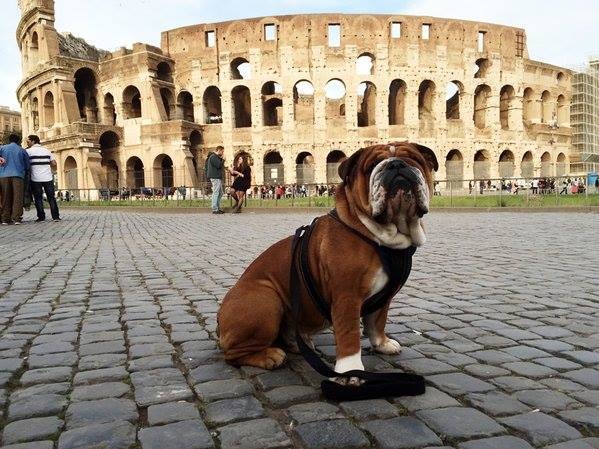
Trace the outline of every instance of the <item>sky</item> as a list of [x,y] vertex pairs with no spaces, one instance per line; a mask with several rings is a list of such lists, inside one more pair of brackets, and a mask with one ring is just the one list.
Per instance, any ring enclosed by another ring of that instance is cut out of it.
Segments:
[[[253,17],[308,13],[371,13],[421,15],[479,21],[521,27],[526,30],[529,58],[561,66],[570,67],[583,65],[590,56],[599,55],[599,27],[596,23],[599,16],[599,2],[595,0],[527,0],[506,0],[500,1],[472,0],[262,0],[258,2],[230,0],[55,0],[56,27],[59,32],[67,31],[102,49],[113,50],[139,41],[159,46],[161,31],[188,25]],[[0,30],[0,104],[19,110],[15,92],[21,78],[20,57],[14,34],[20,17],[16,0],[0,0],[0,9],[3,21]]]

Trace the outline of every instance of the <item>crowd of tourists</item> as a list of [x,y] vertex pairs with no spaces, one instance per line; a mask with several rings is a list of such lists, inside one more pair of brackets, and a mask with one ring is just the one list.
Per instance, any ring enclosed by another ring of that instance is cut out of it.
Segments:
[[53,221],[60,221],[59,211],[55,196],[53,173],[56,169],[56,161],[54,155],[46,148],[40,145],[40,138],[36,135],[27,136],[25,148],[21,146],[21,138],[14,134],[9,136],[9,143],[0,147],[0,225],[20,225],[23,220],[24,209],[29,209],[33,200],[37,213],[36,223],[46,221],[46,216],[44,208],[44,195],[49,205]]

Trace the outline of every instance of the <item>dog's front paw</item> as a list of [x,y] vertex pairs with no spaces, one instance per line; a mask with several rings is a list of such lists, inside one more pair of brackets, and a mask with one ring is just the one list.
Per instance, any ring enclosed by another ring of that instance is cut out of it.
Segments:
[[379,345],[374,346],[373,349],[377,352],[388,355],[392,355],[399,354],[402,348],[399,342],[390,338],[386,338],[384,342]]

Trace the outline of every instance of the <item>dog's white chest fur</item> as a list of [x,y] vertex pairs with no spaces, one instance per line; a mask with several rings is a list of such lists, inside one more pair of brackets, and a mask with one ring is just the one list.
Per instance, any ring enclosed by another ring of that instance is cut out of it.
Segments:
[[370,297],[375,294],[382,290],[388,281],[389,279],[387,275],[382,267],[380,267],[377,272],[373,280],[371,288],[368,297]]

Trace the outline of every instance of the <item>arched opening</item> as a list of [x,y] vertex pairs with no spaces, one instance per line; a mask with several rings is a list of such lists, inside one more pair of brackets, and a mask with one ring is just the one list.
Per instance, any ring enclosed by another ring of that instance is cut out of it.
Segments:
[[534,163],[532,154],[530,151],[526,151],[522,158],[521,165],[521,176],[524,178],[532,178],[534,175]]
[[115,160],[117,157],[117,152],[120,145],[120,140],[117,134],[111,131],[107,131],[102,134],[99,139],[101,158],[101,163],[105,177],[105,181],[102,186],[112,190],[119,188],[119,175],[118,166]]
[[499,176],[502,178],[511,178],[514,176],[515,168],[515,160],[513,152],[509,150],[505,150],[501,153],[498,164],[499,172]]
[[102,161],[102,165],[104,169],[106,176],[106,187],[110,190],[117,190],[119,187],[119,174],[118,165],[115,160],[111,159],[106,161],[105,162],[103,157]]
[[565,96],[560,94],[557,99],[557,126],[567,126],[569,123],[569,108]]
[[313,156],[310,152],[301,152],[296,159],[296,182],[299,184],[313,184],[314,182],[315,164]]
[[515,92],[514,88],[510,85],[506,85],[501,88],[500,94],[500,118],[501,128],[505,130],[511,129],[513,125],[513,115],[515,107]]
[[66,158],[63,166],[64,168],[65,184],[65,188],[71,191],[78,189],[78,176],[77,163],[74,157],[70,156]]
[[108,93],[104,97],[104,123],[108,125],[112,125],[112,126],[116,125],[116,120],[117,116],[114,102],[114,98],[112,94]]
[[446,177],[449,182],[449,189],[454,190],[461,189],[463,186],[462,182],[464,177],[463,175],[464,167],[463,155],[459,150],[453,149],[447,154],[445,164],[446,173]]
[[296,122],[301,123],[313,124],[314,118],[314,87],[309,81],[301,80],[295,84],[293,89],[294,111],[294,118]]
[[53,93],[49,91],[45,94],[44,101],[44,123],[45,127],[50,127],[54,125],[55,121],[54,98]]
[[38,33],[34,31],[31,36],[30,51],[31,59],[34,64],[37,63],[39,48],[39,42]]
[[488,71],[491,66],[491,63],[489,59],[484,58],[480,58],[475,62],[476,66],[476,71],[474,75],[474,78],[486,78],[488,74]]
[[425,80],[420,83],[418,94],[418,104],[419,120],[434,120],[434,105],[435,91],[436,85],[430,80]]
[[473,168],[474,179],[481,180],[490,178],[490,161],[488,153],[486,150],[480,150],[475,153],[474,157],[474,161]]
[[399,79],[396,79],[391,82],[389,90],[389,101],[388,105],[389,111],[389,125],[403,125],[405,122],[405,106],[407,86],[403,80]]
[[446,87],[446,120],[455,120],[460,119],[460,98],[462,94],[463,90],[462,84],[458,81],[453,81],[448,83]]
[[262,92],[263,126],[281,126],[283,119],[282,89],[279,83],[271,81],[266,83],[262,87]]
[[161,88],[160,93],[162,102],[166,115],[165,118],[167,122],[173,118],[175,106],[174,101],[174,96],[170,89],[165,88]]
[[327,184],[334,184],[338,183],[342,181],[339,176],[338,169],[342,161],[346,156],[344,152],[340,150],[334,150],[329,152],[326,159],[327,175]]
[[549,91],[545,90],[541,96],[541,111],[542,109],[541,118],[542,123],[551,125],[554,121],[554,113],[553,108],[552,97]]
[[370,53],[363,53],[357,58],[356,65],[356,73],[359,75],[372,75],[374,72],[374,65],[375,57]]
[[474,112],[473,116],[474,124],[477,128],[482,129],[487,126],[487,113],[489,105],[489,98],[491,94],[491,90],[489,86],[483,84],[478,86],[475,90],[474,97]]
[[157,66],[157,77],[159,80],[171,83],[173,82],[172,69],[170,65],[166,62],[160,62]]
[[565,154],[560,152],[557,157],[556,170],[556,176],[564,176],[567,172],[567,167],[566,158]]
[[363,82],[358,85],[357,93],[358,107],[357,119],[358,127],[364,127],[376,125],[376,86],[370,82]]
[[[154,171],[154,184],[160,183],[159,185],[155,185],[155,187],[166,188],[170,188],[174,186],[173,165],[173,161],[169,156],[165,154],[161,154],[154,159],[153,167]],[[163,192],[165,194],[167,193]]]
[[81,68],[75,72],[75,87],[80,116],[83,121],[91,123],[98,123],[98,116],[96,96],[96,77],[93,71],[88,68]]
[[244,58],[239,57],[234,59],[230,64],[231,74],[231,79],[235,80],[244,79],[251,79],[251,66],[248,61]]
[[327,121],[335,120],[345,116],[345,102],[346,88],[344,83],[338,79],[331,79],[325,86],[325,94],[326,108],[325,110]]
[[232,101],[234,121],[234,127],[237,128],[251,127],[252,123],[251,116],[251,95],[248,87],[240,85],[232,89]]
[[182,120],[190,122],[194,122],[195,120],[194,113],[193,98],[192,94],[186,91],[181,91],[177,98],[177,105],[178,115]]
[[222,117],[221,94],[220,90],[215,86],[210,86],[204,91],[203,98],[203,103],[205,122],[207,124],[222,123]]
[[206,175],[204,171],[204,164],[201,163],[202,150],[201,146],[203,141],[202,135],[197,129],[191,132],[189,137],[190,151],[192,155],[192,161],[194,169],[194,172],[197,178],[198,182],[208,182]]
[[564,73],[562,72],[558,72],[556,76],[556,81],[558,85],[563,85],[565,82],[566,78]]
[[39,128],[39,102],[37,98],[38,97],[34,97],[31,102],[31,113],[32,125],[33,125],[32,129],[36,132]]
[[142,105],[140,91],[134,86],[128,86],[123,93],[123,108],[124,118],[127,119],[138,118],[142,116]]
[[525,88],[523,95],[523,121],[525,126],[529,126],[536,118],[535,109],[535,102],[534,93],[533,89],[528,87],[529,88]]
[[263,163],[264,183],[272,185],[280,184],[284,184],[284,166],[282,157],[278,151],[274,150],[269,152],[264,156]]
[[101,151],[106,151],[117,150],[120,144],[120,140],[118,136],[115,132],[111,131],[105,131],[100,137],[99,142]]
[[145,187],[145,182],[144,167],[143,163],[140,158],[134,156],[128,159],[126,164],[127,174],[127,187],[139,189],[140,188]]
[[544,152],[541,157],[541,165],[540,176],[543,177],[547,177],[552,176],[552,169],[551,156],[549,152]]

